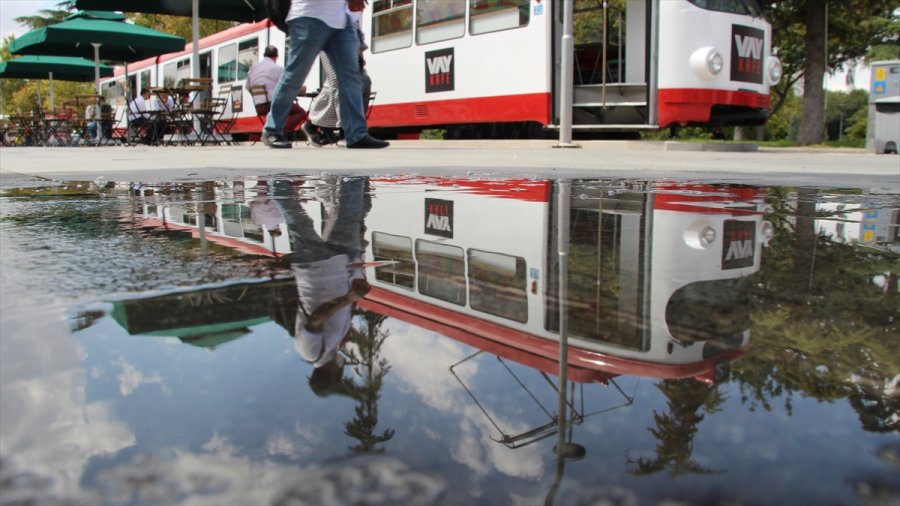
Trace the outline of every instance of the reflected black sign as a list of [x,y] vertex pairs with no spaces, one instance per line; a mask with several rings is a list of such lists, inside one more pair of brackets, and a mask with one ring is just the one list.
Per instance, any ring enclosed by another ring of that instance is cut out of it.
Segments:
[[437,199],[425,198],[425,233],[449,238],[453,238],[453,201]]
[[751,267],[754,262],[755,238],[755,223],[751,221],[731,220],[726,220],[724,224],[724,231],[725,235],[723,243],[722,260],[722,269],[731,269],[747,267]]

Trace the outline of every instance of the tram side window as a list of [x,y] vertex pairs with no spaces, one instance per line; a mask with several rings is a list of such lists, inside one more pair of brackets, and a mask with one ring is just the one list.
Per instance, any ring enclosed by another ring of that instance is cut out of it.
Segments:
[[526,262],[524,258],[470,249],[468,251],[470,294],[470,304],[473,309],[519,322],[527,322]]
[[189,78],[191,73],[190,68],[190,59],[184,59],[179,61],[166,64],[163,68],[163,86],[169,87],[173,87],[183,79],[185,78]]
[[419,0],[416,5],[416,44],[424,44],[462,37],[465,32],[465,0]]
[[231,44],[221,47],[218,52],[217,81],[221,84],[245,79],[250,67],[258,61],[259,49],[258,39],[254,38],[252,39],[243,41],[237,44]]
[[447,245],[423,240],[416,240],[416,259],[418,263],[419,292],[425,295],[459,305],[466,305],[466,286],[464,256],[462,248]]
[[222,219],[223,231],[226,236],[249,239],[261,244],[264,239],[261,226],[257,224],[252,220],[249,206],[241,204],[236,205],[232,204],[223,204],[221,208],[222,212]]
[[373,4],[372,33],[372,52],[375,53],[408,47],[412,45],[412,0],[375,0]]
[[146,70],[141,72],[139,77],[140,83],[140,88],[143,90],[151,87],[151,76],[150,70]]
[[529,23],[530,11],[530,0],[470,0],[470,21],[469,30],[470,34],[475,35],[525,26]]
[[372,234],[373,242],[373,254],[375,262],[390,262],[390,264],[381,266],[375,268],[375,278],[380,281],[412,290],[414,286],[415,276],[415,264],[413,258],[411,238],[376,232]]
[[238,43],[238,53],[236,71],[236,80],[245,80],[250,68],[250,67],[259,61],[259,45],[257,38]]
[[220,83],[232,82],[234,79],[235,71],[237,63],[237,44],[230,44],[219,48],[218,53],[217,81]]
[[126,95],[125,79],[120,79],[101,84],[101,93],[109,104],[113,104],[124,105],[124,102],[119,99],[125,99]]

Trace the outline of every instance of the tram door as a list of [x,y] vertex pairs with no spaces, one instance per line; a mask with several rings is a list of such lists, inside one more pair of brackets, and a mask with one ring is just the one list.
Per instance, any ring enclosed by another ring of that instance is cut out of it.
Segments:
[[[598,187],[579,188],[566,207],[569,215],[568,304],[568,329],[571,336],[644,352],[650,347],[647,329],[649,268],[647,260],[649,252],[647,217],[652,206],[647,193],[640,191],[624,191],[611,194]],[[548,307],[548,330],[558,331],[558,306]]]
[[[628,129],[655,127],[655,115],[649,113],[648,99],[650,90],[648,85],[650,36],[648,37],[650,16],[655,0],[574,0],[574,10],[573,129],[582,131]],[[563,2],[556,2],[555,23],[556,86],[559,90],[559,64],[561,60],[561,40],[563,32]]]

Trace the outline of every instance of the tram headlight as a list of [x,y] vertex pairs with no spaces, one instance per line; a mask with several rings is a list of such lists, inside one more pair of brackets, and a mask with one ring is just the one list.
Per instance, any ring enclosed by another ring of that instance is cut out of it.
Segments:
[[691,69],[701,78],[707,80],[712,79],[721,72],[724,67],[724,59],[720,52],[715,47],[706,47],[695,50],[692,54],[689,61]]
[[782,77],[783,73],[782,66],[779,59],[774,56],[770,57],[768,77],[769,77],[770,85],[774,85],[778,83]]

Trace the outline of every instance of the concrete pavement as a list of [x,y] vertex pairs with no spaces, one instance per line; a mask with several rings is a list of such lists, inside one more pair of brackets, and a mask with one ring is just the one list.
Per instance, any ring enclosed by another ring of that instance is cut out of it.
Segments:
[[[671,143],[643,141],[578,141],[579,148],[556,148],[556,141],[493,141],[393,141],[391,148],[380,150],[348,150],[338,147],[312,148],[296,142],[293,149],[275,150],[258,143],[254,145],[191,147],[109,147],[46,148],[0,147],[0,172],[8,182],[19,174],[59,180],[92,180],[101,175],[111,180],[151,182],[276,174],[362,173],[372,175],[404,174],[475,175],[554,177],[666,178],[789,185],[876,187],[900,194],[900,157],[893,155],[877,155],[858,150],[756,148],[752,145],[731,147],[719,144]],[[746,151],[722,151],[737,148]]]

